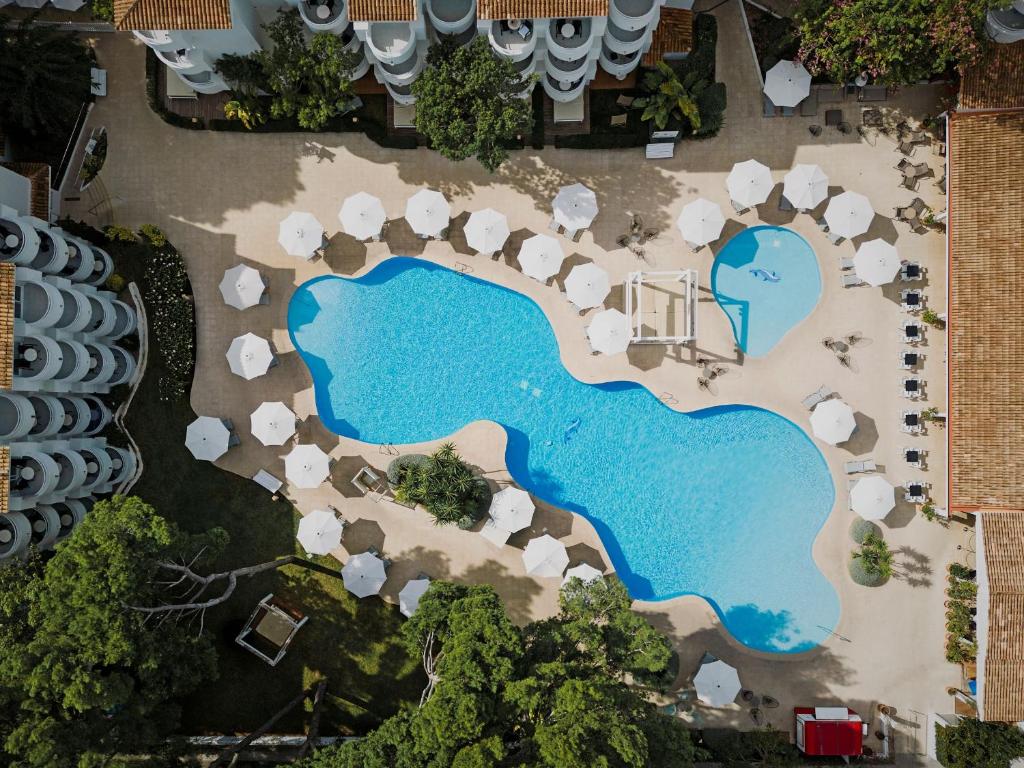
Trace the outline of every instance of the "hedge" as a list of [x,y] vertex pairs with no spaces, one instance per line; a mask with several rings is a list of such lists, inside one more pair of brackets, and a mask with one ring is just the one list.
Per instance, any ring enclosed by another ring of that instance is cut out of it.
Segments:
[[859,545],[864,543],[865,538],[870,534],[881,535],[881,530],[877,525],[870,521],[865,520],[858,517],[851,525],[849,531],[852,540]]
[[422,466],[429,462],[430,458],[426,455],[413,453],[415,454],[404,454],[391,461],[388,466],[386,472],[387,479],[390,485],[394,487],[398,485],[401,471],[408,467],[415,467]]
[[884,578],[877,574],[869,574],[864,568],[861,559],[851,557],[848,566],[849,573],[853,581],[861,586],[872,587],[882,586],[888,579]]

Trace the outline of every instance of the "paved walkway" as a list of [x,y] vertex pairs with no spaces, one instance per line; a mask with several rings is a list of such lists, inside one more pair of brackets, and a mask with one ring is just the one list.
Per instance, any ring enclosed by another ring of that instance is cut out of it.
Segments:
[[[110,149],[103,175],[117,224],[159,224],[186,256],[197,299],[198,359],[192,398],[196,412],[232,418],[240,426],[262,400],[285,400],[302,415],[312,414],[311,380],[289,343],[285,322],[287,299],[295,286],[320,273],[362,274],[390,254],[387,244],[365,245],[334,235],[325,259],[311,265],[286,257],[276,244],[277,223],[291,210],[310,210],[335,233],[340,200],[362,188],[380,197],[391,216],[401,216],[407,196],[424,185],[439,188],[450,197],[456,215],[490,205],[508,214],[516,240],[547,227],[550,200],[560,185],[578,180],[595,189],[603,212],[577,245],[566,267],[592,259],[610,272],[614,285],[638,265],[635,257],[614,246],[634,210],[663,233],[647,252],[655,269],[695,267],[708,287],[712,256],[686,250],[673,223],[683,204],[703,194],[731,211],[723,180],[734,162],[754,156],[771,167],[777,180],[796,162],[821,163],[836,192],[846,188],[867,193],[879,214],[868,236],[896,242],[902,256],[926,265],[929,306],[945,310],[944,242],[940,234],[914,235],[886,217],[915,195],[899,187],[893,144],[835,133],[811,138],[804,118],[762,120],[756,73],[734,2],[715,10],[720,21],[719,72],[727,84],[730,104],[723,133],[710,141],[683,143],[672,161],[644,162],[642,150],[519,152],[493,177],[473,162],[453,164],[426,150],[400,152],[382,149],[360,136],[191,132],[167,126],[148,110],[144,95],[143,49],[128,36],[103,36],[97,54],[109,73],[109,96],[99,101],[89,122],[108,126]],[[814,544],[814,558],[839,592],[843,613],[833,638],[812,652],[787,657],[750,652],[724,633],[708,604],[695,596],[636,606],[675,641],[687,676],[707,649],[738,666],[745,686],[781,700],[770,720],[787,729],[793,705],[846,702],[871,718],[879,700],[897,709],[901,724],[900,751],[921,751],[923,713],[948,707],[945,686],[958,683],[957,670],[943,661],[942,573],[966,534],[928,523],[903,503],[885,521],[886,537],[898,552],[900,576],[880,590],[852,585],[845,571],[850,549],[843,461],[870,455],[895,482],[909,479],[898,450],[909,441],[898,429],[900,371],[896,368],[901,320],[897,287],[841,289],[839,256],[853,256],[854,245],[830,246],[808,215],[783,216],[772,198],[761,210],[728,220],[726,236],[759,222],[786,224],[805,237],[819,254],[824,296],[815,311],[763,359],[737,357],[728,321],[710,298],[700,303],[700,340],[694,348],[642,346],[612,360],[589,355],[582,335],[585,322],[553,287],[542,286],[519,273],[513,254],[489,261],[467,253],[455,227],[453,242],[422,244],[398,221],[391,228],[391,250],[453,266],[456,262],[537,300],[556,330],[566,367],[583,381],[636,380],[686,410],[739,401],[764,406],[806,426],[800,400],[825,382],[857,409],[860,431],[839,449],[821,445],[838,489],[836,507]],[[330,502],[354,522],[339,558],[376,544],[396,562],[384,596],[393,600],[406,578],[417,573],[494,584],[519,622],[553,613],[557,607],[557,581],[525,577],[518,548],[544,527],[567,543],[574,558],[605,567],[609,559],[589,522],[543,504],[533,529],[512,538],[511,546],[497,550],[476,534],[434,527],[426,515],[360,497],[348,481],[365,462],[382,469],[391,458],[382,449],[329,435],[314,417],[302,428],[302,442],[314,440],[338,459],[333,487],[289,493],[303,512]],[[230,374],[224,355],[231,338],[248,330],[272,338],[283,362],[267,376],[247,384]],[[217,287],[224,269],[240,261],[256,265],[269,277],[271,304],[241,313],[223,305]],[[497,482],[506,480],[503,431],[493,423],[475,423],[453,436],[463,454]],[[264,447],[243,432],[242,443],[218,464],[248,477],[261,467],[283,477],[283,451]],[[929,404],[944,409],[944,339],[932,332],[925,346]],[[911,88],[884,106],[896,116],[935,113],[937,91]],[[925,474],[939,499],[944,495],[944,434],[935,428],[916,442],[929,448],[932,470]],[[819,339],[855,331],[864,334],[849,369],[841,367]],[[750,725],[746,711],[737,706],[718,711],[701,707],[687,716],[695,722]],[[728,370],[707,393],[697,388],[696,357],[719,360]],[[942,209],[937,190],[926,180],[919,195]],[[85,202],[66,206],[71,214],[89,218]],[[846,119],[856,124],[858,104],[846,103]],[[614,291],[607,304],[622,306],[621,291]],[[924,148],[917,159],[936,161]]]

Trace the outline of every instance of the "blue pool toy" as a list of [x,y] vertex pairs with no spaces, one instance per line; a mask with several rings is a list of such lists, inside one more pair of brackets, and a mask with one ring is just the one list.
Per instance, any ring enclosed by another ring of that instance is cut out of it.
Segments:
[[760,278],[766,282],[777,283],[782,279],[776,272],[767,270],[762,268],[754,268],[749,270],[750,274]]

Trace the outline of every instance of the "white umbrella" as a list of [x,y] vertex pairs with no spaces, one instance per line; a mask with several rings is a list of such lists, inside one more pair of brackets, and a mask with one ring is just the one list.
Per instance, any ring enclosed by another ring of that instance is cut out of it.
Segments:
[[856,427],[856,422],[853,409],[842,400],[834,399],[825,401],[816,405],[810,417],[812,429],[816,437],[831,445],[836,445],[849,439]]
[[250,415],[251,433],[258,438],[263,445],[268,446],[284,445],[286,441],[294,435],[296,428],[296,416],[284,403],[277,401],[263,403]]
[[400,612],[407,617],[411,617],[417,610],[420,600],[430,586],[430,580],[427,578],[420,578],[408,581],[399,594],[399,602]]
[[288,254],[309,260],[322,245],[324,234],[324,228],[312,213],[304,212],[293,212],[280,223],[278,241]]
[[296,537],[307,553],[317,555],[326,555],[340,546],[344,526],[334,513],[328,510],[318,509],[313,511],[300,520]]
[[58,9],[69,11],[75,11],[85,5],[85,0],[51,0],[51,4]]
[[561,245],[557,239],[547,235],[539,234],[526,239],[522,244],[518,257],[521,266],[525,274],[543,282],[557,273],[560,269],[565,257]]
[[330,458],[318,446],[311,444],[306,445],[297,445],[285,458],[286,476],[290,482],[298,488],[316,488],[328,479],[330,471]]
[[511,486],[505,488],[493,495],[488,513],[497,528],[512,533],[516,532],[530,525],[532,521],[535,509],[534,505],[528,493],[524,490]]
[[828,197],[828,178],[818,165],[810,164],[797,164],[784,177],[783,195],[796,209],[805,210],[814,208]]
[[774,186],[774,182],[769,168],[756,160],[752,159],[735,164],[727,178],[726,184],[731,200],[743,207],[750,207],[762,204],[766,201]]
[[881,475],[871,475],[859,479],[850,491],[850,505],[854,511],[865,520],[881,520],[895,507],[895,488]]
[[733,702],[740,691],[742,686],[736,669],[722,660],[715,660],[702,663],[693,680],[698,698],[705,703],[714,707],[720,707],[725,706]]
[[245,309],[257,305],[266,289],[266,286],[259,271],[242,263],[225,271],[219,287],[225,303],[238,309]]
[[364,240],[379,236],[387,217],[381,201],[376,197],[364,192],[360,192],[345,199],[339,212],[338,217],[345,232],[357,240]]
[[764,92],[775,105],[781,107],[795,107],[810,94],[811,76],[801,63],[787,60],[781,60],[766,73],[765,79]]
[[848,239],[864,234],[870,226],[875,214],[870,202],[864,195],[854,192],[847,191],[831,199],[824,215],[825,220],[832,233]]
[[231,371],[244,379],[249,380],[266,374],[275,359],[269,341],[252,333],[247,333],[234,339],[229,347],[226,355]]
[[587,228],[591,225],[599,210],[594,192],[582,184],[578,183],[561,187],[553,200],[553,217],[556,222],[568,230],[573,231]]
[[874,239],[863,244],[859,247],[853,260],[857,276],[866,282],[874,286],[879,286],[891,282],[899,271],[901,264],[897,249],[892,245],[881,239]]
[[346,589],[359,598],[378,594],[387,578],[384,562],[371,552],[363,552],[350,557],[342,569],[343,582]]
[[560,577],[567,566],[569,559],[565,546],[548,534],[529,540],[522,557],[528,575],[544,577]]
[[573,267],[565,281],[565,288],[567,296],[572,303],[582,310],[601,305],[604,300],[610,292],[610,284],[608,274],[594,263],[588,263]]
[[584,563],[566,570],[562,585],[564,587],[574,578],[578,578],[585,584],[589,584],[602,578],[604,574],[600,570],[588,564]]
[[18,0],[17,4],[19,7],[30,8],[41,8],[45,5],[47,0]]
[[722,211],[718,205],[704,198],[700,198],[684,206],[677,221],[677,225],[686,241],[697,246],[702,246],[717,239],[721,234],[725,221]]
[[590,344],[594,351],[607,355],[623,353],[628,348],[632,335],[629,318],[619,310],[613,308],[605,310],[595,315],[586,330]]
[[405,217],[410,226],[416,234],[427,237],[436,237],[449,225],[451,214],[450,206],[442,194],[433,190],[425,189],[417,192],[407,201]]
[[185,445],[197,460],[214,461],[226,453],[230,446],[231,432],[221,419],[208,416],[200,416],[189,425],[186,431]]
[[488,254],[493,253],[501,249],[510,234],[506,217],[502,214],[489,208],[472,213],[466,223],[464,230],[467,243],[470,247],[482,254]]

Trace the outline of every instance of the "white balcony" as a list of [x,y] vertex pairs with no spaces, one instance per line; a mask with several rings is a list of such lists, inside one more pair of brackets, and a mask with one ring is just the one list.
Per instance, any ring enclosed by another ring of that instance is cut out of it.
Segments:
[[69,257],[64,267],[60,270],[59,275],[73,282],[84,282],[93,272],[95,264],[95,257],[91,246],[83,240],[65,234],[64,238],[67,242],[69,250]]
[[112,459],[100,441],[92,441],[76,448],[86,461],[87,475],[83,484],[71,494],[76,497],[86,496],[93,492],[104,492],[114,471]]
[[488,38],[492,48],[497,54],[512,61],[522,61],[532,56],[536,48],[537,39],[535,22],[531,20],[521,20],[513,30],[506,21],[493,21],[488,30]]
[[60,367],[53,380],[65,384],[74,384],[83,380],[89,374],[91,360],[89,352],[85,345],[77,341],[66,339],[57,341],[61,355]]
[[15,288],[15,318],[38,329],[50,328],[57,325],[64,313],[64,301],[60,291],[55,286],[29,277],[32,273],[26,271],[19,275]]
[[58,433],[57,438],[70,438],[82,436],[87,430],[92,419],[90,404],[80,396],[66,394],[57,397],[64,411],[63,423]]
[[38,227],[36,231],[39,238],[39,247],[37,255],[28,266],[40,272],[53,275],[58,274],[65,269],[70,257],[70,249],[64,238],[59,234],[47,228]]
[[169,68],[182,75],[186,74],[190,75],[209,70],[210,67],[201,49],[193,47],[182,47],[154,51],[157,58]]
[[647,36],[647,29],[625,30],[616,26],[613,22],[609,21],[602,42],[613,52],[628,55],[642,49]]
[[383,83],[389,94],[396,103],[407,106],[415,103],[415,96],[413,95],[409,86],[396,86],[386,80]]
[[23,514],[28,521],[32,531],[31,536],[31,543],[39,550],[49,549],[56,541],[60,532],[60,519],[56,511],[42,504],[41,506],[24,510]]
[[586,57],[589,51],[590,41],[591,20],[587,18],[576,18],[572,19],[554,19],[550,21],[548,29],[547,44],[549,55],[553,55],[565,61],[573,61]]
[[65,413],[64,406],[56,396],[46,394],[31,393],[26,395],[33,409],[34,425],[29,433],[29,439],[38,441],[47,439],[56,436],[64,424]]
[[44,505],[57,512],[60,522],[60,532],[57,538],[58,542],[67,537],[82,521],[91,505],[91,498],[87,499],[67,499],[61,502],[57,502],[52,505]]
[[611,0],[609,7],[609,20],[622,30],[636,30],[646,28],[653,19],[658,7],[656,0]]
[[55,327],[70,334],[82,332],[90,324],[92,316],[92,309],[87,296],[77,289],[62,286],[59,290],[63,300],[64,308],[63,312]]
[[573,61],[565,61],[553,55],[549,51],[546,61],[545,69],[549,76],[560,83],[566,82],[570,83],[574,83],[585,75],[590,62],[586,58]]
[[426,9],[433,26],[439,33],[447,35],[459,34],[467,30],[475,22],[476,10],[475,0],[425,0]]
[[114,376],[117,369],[117,361],[111,347],[101,343],[85,343],[90,356],[89,369],[86,375],[82,378],[81,383],[92,388],[100,387],[109,383]]
[[84,395],[80,397],[87,405],[89,409],[89,421],[83,433],[84,436],[93,436],[101,432],[109,424],[112,419],[112,413],[105,403],[97,397],[93,395]]
[[366,46],[376,61],[393,66],[401,64],[414,55],[416,48],[416,42],[414,30],[412,24],[404,22],[376,22],[368,24],[368,33],[365,39]]
[[55,459],[44,451],[22,445],[12,447],[11,454],[9,509],[24,510],[35,506],[37,501],[53,493],[60,478],[60,468]]
[[0,217],[0,261],[11,263],[22,266],[29,266],[37,255],[40,245],[40,239],[38,233],[29,221],[23,218],[14,218]]
[[118,386],[127,383],[135,372],[136,366],[136,362],[133,356],[123,348],[118,346],[111,346],[110,348],[115,360],[115,365],[114,372],[108,383],[110,387]]
[[986,19],[986,30],[989,36],[996,42],[1006,44],[1024,40],[1024,4],[1016,0],[1011,7],[989,10]]
[[182,39],[165,30],[135,30],[133,33],[135,37],[154,50],[164,50],[172,48],[181,47]]
[[602,50],[599,59],[602,67],[605,71],[619,79],[623,79],[638,66],[641,58],[640,52],[636,51],[631,54],[622,54],[611,50],[606,46],[602,46]]
[[574,82],[568,81],[562,81],[552,78],[549,74],[542,78],[542,82],[545,92],[552,100],[560,102],[569,102],[580,96],[583,92],[586,86],[586,78],[582,77],[578,80]]
[[22,513],[13,511],[6,514],[0,515],[0,563],[21,556],[27,549],[31,540],[31,526],[28,520]]
[[14,378],[17,389],[32,388],[53,380],[62,367],[63,353],[58,342],[50,337],[39,334],[27,334],[15,338],[14,365]]
[[70,448],[60,447],[53,447],[48,451],[59,467],[59,475],[57,483],[52,493],[39,495],[49,501],[57,501],[65,498],[80,488],[85,483],[88,473],[85,459],[79,451]]
[[0,441],[9,442],[17,440],[27,436],[36,425],[35,409],[27,396],[12,392],[0,392]]
[[135,455],[132,451],[116,446],[106,444],[105,449],[111,458],[114,471],[110,479],[110,481],[115,487],[129,478],[133,475],[136,469],[136,459]]
[[116,315],[116,322],[113,330],[110,335],[111,338],[118,339],[135,331],[137,326],[137,316],[135,310],[120,300],[112,300]]
[[300,0],[298,6],[299,12],[307,27],[313,32],[333,32],[338,34],[344,31],[348,25],[348,8],[345,0]]
[[177,73],[180,78],[191,88],[197,92],[207,94],[217,93],[228,90],[227,85],[223,79],[211,70],[206,70],[194,73]]
[[113,261],[109,254],[103,249],[95,245],[91,245],[91,249],[94,257],[94,261],[92,273],[84,280],[89,284],[95,286],[100,286],[104,284],[113,271]]
[[85,327],[85,333],[96,338],[102,338],[109,337],[117,325],[118,319],[116,310],[112,301],[102,296],[90,295],[88,300],[92,310],[89,324]]
[[375,67],[375,73],[379,81],[385,81],[390,84],[398,87],[409,86],[419,75],[425,66],[426,57],[417,55],[409,58],[399,64],[395,65],[378,62]]

